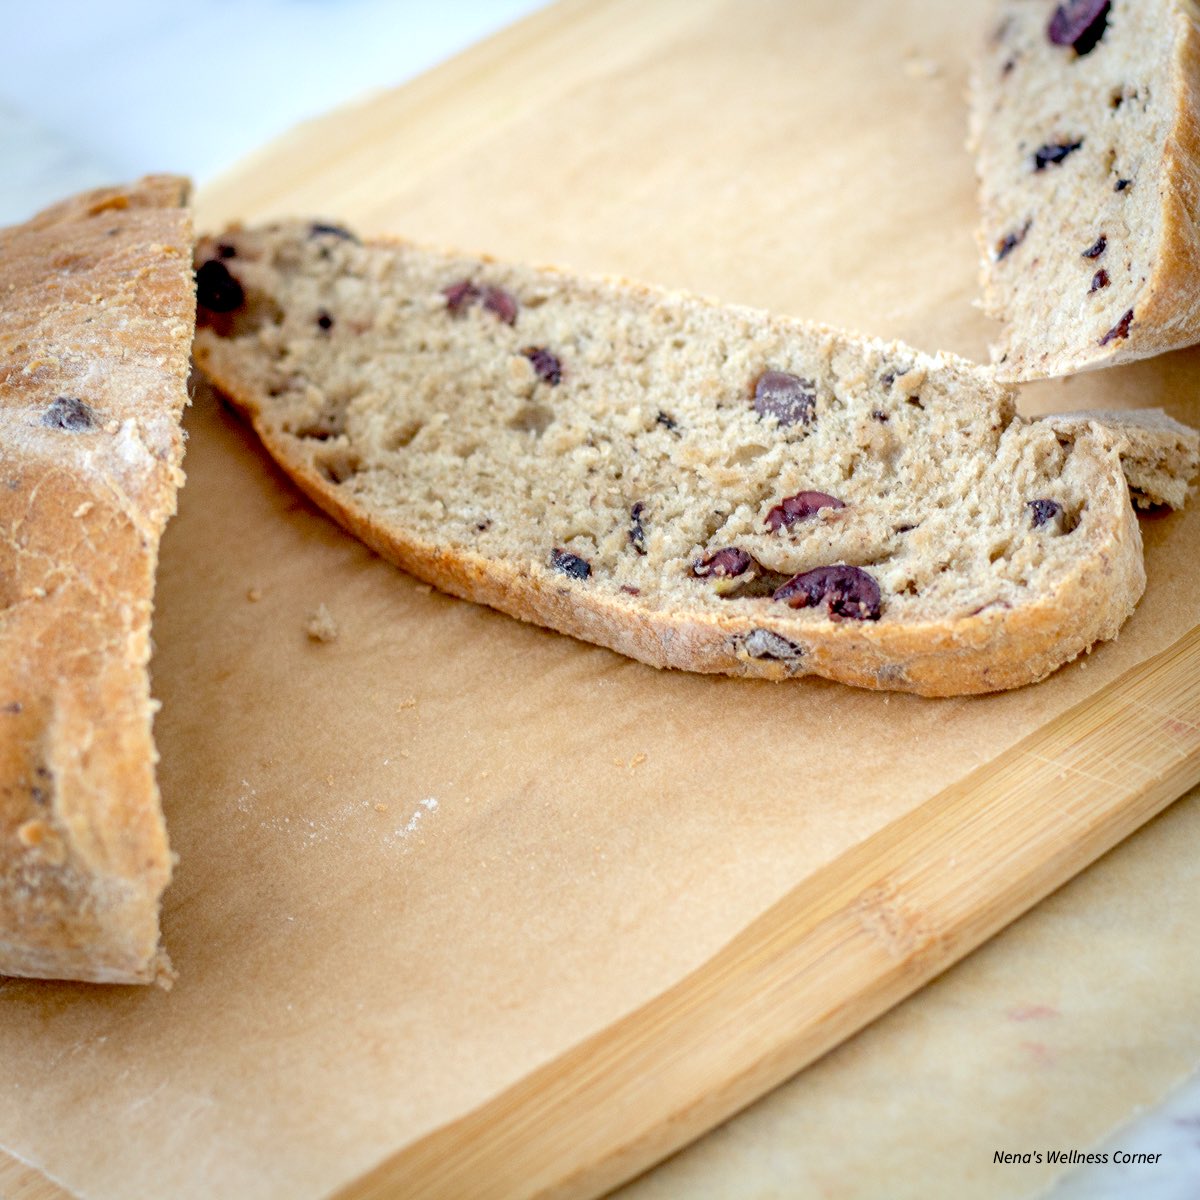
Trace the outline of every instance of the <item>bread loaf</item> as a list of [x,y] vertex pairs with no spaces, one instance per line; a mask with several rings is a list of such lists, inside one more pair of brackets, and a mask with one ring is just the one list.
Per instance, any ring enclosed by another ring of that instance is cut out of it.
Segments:
[[80,196],[47,210],[24,225],[0,231],[0,824],[0,974],[130,983],[169,979],[169,965],[159,946],[158,902],[172,871],[155,778],[148,674],[150,620],[159,537],[175,506],[183,447],[181,427],[194,316],[190,221],[185,180],[161,176]]

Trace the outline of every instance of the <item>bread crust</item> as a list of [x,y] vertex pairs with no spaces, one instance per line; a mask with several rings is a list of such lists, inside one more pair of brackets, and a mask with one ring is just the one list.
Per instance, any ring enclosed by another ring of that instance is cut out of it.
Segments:
[[0,594],[0,974],[126,983],[169,980],[169,962],[159,947],[158,900],[170,877],[171,863],[155,778],[148,674],[149,630],[159,537],[174,508],[182,474],[182,415],[194,318],[188,182],[173,176],[151,176],[128,186],[96,190],[56,204],[23,225],[0,231]]
[[1181,0],[1173,18],[1179,32],[1170,85],[1175,99],[1175,117],[1164,149],[1162,197],[1163,225],[1155,267],[1138,306],[1139,342],[1135,352],[1127,348],[1128,343],[1119,343],[1112,356],[1097,365],[1115,365],[1194,344],[1200,337],[1200,11],[1192,0]]

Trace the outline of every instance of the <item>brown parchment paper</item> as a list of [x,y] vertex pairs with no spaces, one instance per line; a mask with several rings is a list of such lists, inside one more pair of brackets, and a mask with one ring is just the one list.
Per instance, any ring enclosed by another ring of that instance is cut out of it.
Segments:
[[[681,978],[803,877],[1196,626],[1200,509],[1144,523],[1150,590],[1120,638],[1035,688],[995,697],[940,701],[868,694],[817,681],[780,685],[663,673],[434,593],[385,565],[319,515],[285,483],[240,424],[202,387],[189,417],[188,482],[165,541],[154,630],[160,779],[179,870],[164,907],[164,936],[181,978],[172,993],[11,981],[0,984],[0,1144],[86,1197],[319,1196],[467,1110]],[[984,357],[988,328],[975,310],[974,181],[964,146],[964,55],[979,31],[979,9],[942,0],[891,6],[610,0],[560,5],[402,91],[299,130],[202,196],[200,224],[283,211],[319,211],[371,230],[649,279]],[[1197,423],[1200,355],[1190,352],[1026,392],[1028,408],[1151,404]],[[304,630],[320,604],[334,617],[338,638],[317,643]],[[964,1049],[930,1004],[929,1037]],[[873,1030],[871,1060],[903,1054]]]

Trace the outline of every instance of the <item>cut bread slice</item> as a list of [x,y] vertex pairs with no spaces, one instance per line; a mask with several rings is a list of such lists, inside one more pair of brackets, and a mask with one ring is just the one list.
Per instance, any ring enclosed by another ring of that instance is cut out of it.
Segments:
[[129,983],[169,980],[169,964],[159,945],[159,900],[172,871],[155,777],[148,673],[150,619],[159,539],[182,481],[182,416],[194,319],[191,228],[185,179],[160,176],[66,200],[20,226],[0,231],[0,563],[0,974]]
[[196,363],[250,418],[273,456],[311,498],[380,554],[439,588],[659,666],[778,679],[813,674],[866,687],[945,695],[1009,688],[1037,680],[1120,628],[1145,586],[1140,538],[1113,434],[1091,422],[1063,431],[1015,416],[1013,394],[974,364],[694,297],[386,243],[361,244],[345,231],[318,221],[230,231],[199,245]]
[[995,8],[987,43],[973,77],[971,126],[980,179],[982,222],[980,233],[985,309],[1005,325],[993,351],[999,377],[1016,380],[1065,374],[1129,361],[1200,342],[1200,8],[1189,0],[1002,0]]
[[1141,508],[1160,506],[1179,508],[1185,503],[1189,482],[1200,469],[1200,432],[1172,418],[1161,409],[1138,409],[1118,411],[1083,411],[1043,416],[1061,434],[1072,438],[1088,423],[1098,424],[1111,434],[1123,466],[1134,502]]

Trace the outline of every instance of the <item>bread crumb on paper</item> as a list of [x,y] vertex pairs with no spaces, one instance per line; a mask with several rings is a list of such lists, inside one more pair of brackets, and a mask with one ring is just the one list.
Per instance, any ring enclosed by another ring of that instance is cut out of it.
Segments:
[[325,604],[320,604],[316,610],[309,615],[305,624],[305,631],[309,639],[321,643],[327,643],[335,641],[339,634],[339,629],[335,620]]
[[908,77],[916,79],[930,79],[938,77],[942,72],[942,66],[937,62],[930,59],[913,55],[905,59],[903,66],[904,72]]
[[647,756],[644,752],[639,752],[626,762],[623,758],[614,758],[612,761],[614,766],[623,769],[627,768],[633,770],[647,761]]

